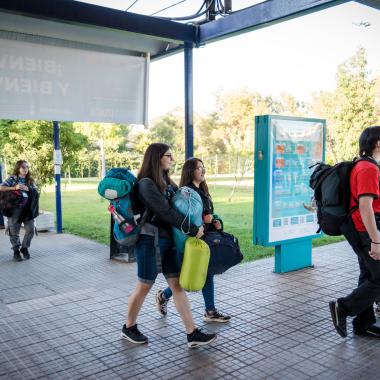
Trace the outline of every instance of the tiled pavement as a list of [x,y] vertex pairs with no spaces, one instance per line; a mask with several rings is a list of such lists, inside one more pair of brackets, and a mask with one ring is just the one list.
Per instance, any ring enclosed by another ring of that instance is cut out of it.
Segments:
[[[60,379],[215,379],[380,379],[380,342],[375,339],[353,337],[351,330],[347,339],[340,338],[333,330],[328,311],[328,301],[346,293],[356,285],[358,270],[354,255],[344,242],[313,250],[315,268],[282,275],[272,274],[273,258],[238,266],[216,279],[217,306],[234,317],[230,324],[206,326],[220,334],[212,346],[194,350],[187,349],[184,330],[171,300],[169,307],[169,315],[165,320],[160,317],[154,307],[154,292],[165,284],[161,275],[142,310],[139,322],[141,329],[150,339],[149,345],[137,347],[121,339],[119,334],[126,309],[127,297],[135,283],[135,265],[108,261],[108,247],[70,235],[40,234],[33,242],[30,261],[18,263],[12,261],[7,237],[0,230],[0,379],[33,379],[37,378]],[[200,294],[191,294],[190,298],[197,324],[202,325],[202,300]]]

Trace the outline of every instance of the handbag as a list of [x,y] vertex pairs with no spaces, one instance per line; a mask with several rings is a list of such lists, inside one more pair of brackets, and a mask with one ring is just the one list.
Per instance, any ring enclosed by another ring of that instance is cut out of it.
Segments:
[[8,218],[12,216],[15,209],[19,208],[22,200],[22,195],[21,191],[17,190],[12,190],[14,191],[6,191],[0,192],[0,213],[4,216],[8,217]]
[[230,268],[240,263],[243,259],[243,255],[240,249],[239,243],[237,238],[233,235],[222,231],[212,231],[206,233],[202,238],[203,241],[206,242],[210,249],[210,261],[208,270],[208,274],[211,275],[224,273],[226,271]]

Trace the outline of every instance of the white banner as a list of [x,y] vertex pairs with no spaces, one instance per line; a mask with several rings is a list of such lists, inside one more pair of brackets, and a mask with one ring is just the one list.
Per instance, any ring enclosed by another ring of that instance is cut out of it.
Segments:
[[64,121],[87,121],[144,124],[146,120],[146,114],[148,67],[147,58],[62,47],[5,39],[0,39],[0,119],[38,119]]

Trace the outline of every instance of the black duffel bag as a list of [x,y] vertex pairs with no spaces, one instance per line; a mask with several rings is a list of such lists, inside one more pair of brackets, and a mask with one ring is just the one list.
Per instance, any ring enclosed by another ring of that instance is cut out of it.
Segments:
[[234,236],[228,233],[220,231],[212,231],[207,233],[201,238],[206,242],[210,248],[210,259],[208,271],[208,275],[220,274],[225,272],[225,271],[241,262],[243,258],[243,256],[240,250],[238,239]]

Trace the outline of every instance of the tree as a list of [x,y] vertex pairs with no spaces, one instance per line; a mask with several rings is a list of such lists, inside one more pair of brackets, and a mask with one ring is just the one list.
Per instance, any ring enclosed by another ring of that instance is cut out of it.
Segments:
[[280,112],[278,113],[281,113],[287,116],[300,116],[300,117],[305,115],[305,111],[306,105],[304,102],[299,101],[292,95],[286,92],[282,92],[280,96]]
[[315,116],[319,118],[323,118],[327,120],[326,141],[326,161],[335,163],[339,160],[336,155],[337,150],[336,142],[333,135],[333,130],[331,127],[333,124],[333,116],[336,109],[336,100],[334,92],[321,91],[318,93],[313,93],[309,112],[309,116]]
[[[53,141],[53,126],[51,122],[43,121],[2,121],[0,125],[0,156],[6,159],[8,167],[12,167],[17,160],[24,159],[30,162],[33,175],[40,187],[53,182],[54,178],[53,152],[54,148]],[[63,172],[75,163],[77,154],[87,143],[86,137],[74,130],[72,123],[60,123],[60,142],[63,159]]]
[[112,164],[121,159],[114,159],[118,154],[127,150],[128,137],[130,130],[130,126],[121,124],[95,123],[75,123],[75,129],[86,136],[88,137],[89,143],[86,150],[90,156],[90,152],[97,152],[97,157],[92,159],[92,162],[96,161],[98,166],[97,173],[98,176],[102,177],[106,174],[107,168],[114,166],[120,166]]
[[375,99],[374,100],[375,113],[376,121],[376,125],[380,125],[380,76],[376,78],[374,88]]
[[152,122],[152,126],[148,129],[147,140],[149,143],[158,142],[164,143],[170,146],[171,149],[175,158],[174,169],[173,167],[174,172],[177,172],[184,162],[185,151],[184,136],[184,126],[183,113],[181,109],[177,108],[167,113]]
[[195,128],[195,134],[197,146],[197,154],[200,156],[206,156],[214,154],[221,154],[226,153],[227,149],[225,141],[225,136],[223,136],[223,127],[218,116],[216,112],[210,114],[202,117],[196,117]]
[[347,159],[351,159],[358,155],[358,140],[359,136],[364,129],[376,122],[374,89],[375,89],[375,81],[370,79],[366,68],[367,64],[365,56],[365,49],[359,48],[355,54],[338,67],[337,76],[337,85],[336,90],[332,93],[320,93],[320,95],[314,98],[313,109],[319,109],[321,113],[328,121],[328,147],[327,151],[329,155],[327,159],[335,162]]

